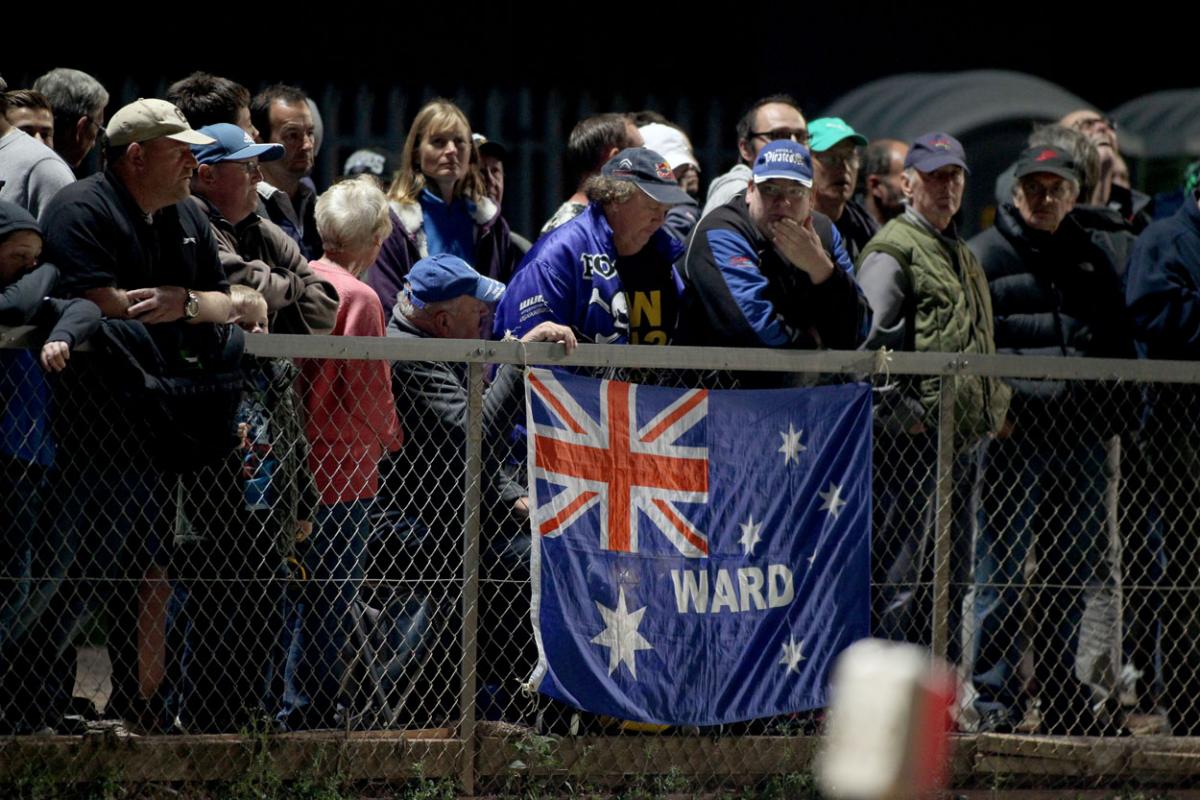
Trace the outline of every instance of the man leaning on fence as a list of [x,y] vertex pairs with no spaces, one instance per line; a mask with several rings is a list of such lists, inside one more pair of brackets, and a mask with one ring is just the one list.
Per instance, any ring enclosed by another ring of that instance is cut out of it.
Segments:
[[[469,401],[468,369],[466,363],[400,360],[392,364],[393,391],[403,427],[409,434],[408,444],[391,460],[384,486],[398,516],[390,530],[406,532],[392,541],[379,541],[379,551],[413,580],[458,579],[463,541],[463,476],[466,468],[467,416]],[[492,685],[492,695],[515,691],[516,683],[529,675],[536,660],[528,630],[529,487],[522,470],[505,457],[507,436],[516,424],[523,423],[524,387],[521,368],[502,364],[483,396],[484,461],[483,510],[483,587],[480,660],[482,685]],[[479,339],[487,335],[488,305],[498,300],[505,286],[481,274],[454,255],[444,254],[421,259],[407,276],[389,322],[388,336],[405,341],[425,339]],[[566,326],[545,320],[520,336],[522,342],[561,342],[569,353],[577,345],[573,332]]]
[[[178,429],[164,430],[122,395],[136,389],[120,380],[142,382],[144,363],[133,355],[153,349],[169,358],[205,362],[205,372],[215,372],[228,342],[216,325],[229,318],[228,287],[206,218],[186,200],[196,162],[188,146],[212,141],[192,130],[178,108],[160,99],[139,99],[119,110],[108,124],[107,170],[63,189],[45,210],[46,257],[61,269],[60,295],[90,298],[109,321],[101,328],[100,345],[105,354],[129,353],[130,357],[81,364],[72,381],[60,384],[59,460],[54,483],[58,509],[53,530],[63,541],[58,568],[78,579],[66,584],[47,615],[46,662],[35,665],[48,693],[33,700],[49,725],[57,724],[71,695],[75,667],[68,646],[71,634],[95,604],[105,603],[110,616],[108,647],[113,669],[109,714],[152,726],[169,724],[154,680],[139,672],[138,625],[138,585],[144,575],[164,575],[172,547],[172,527],[166,511],[169,490],[163,463],[185,461],[203,447]],[[212,430],[231,430],[232,416],[222,420],[219,402],[211,404],[212,420],[180,419],[179,425],[213,424]],[[223,441],[217,435],[207,445],[219,449]]]
[[[1160,703],[1167,709],[1172,730],[1177,735],[1200,736],[1200,591],[1200,445],[1200,395],[1193,384],[1152,386],[1144,438],[1163,520],[1164,579],[1162,651],[1163,692]],[[1200,360],[1200,195],[1192,193],[1174,215],[1150,224],[1132,249],[1127,277],[1126,299],[1141,357],[1159,359]]]
[[[914,351],[994,353],[992,306],[983,269],[957,232],[954,217],[961,205],[968,167],[961,143],[946,133],[930,133],[915,139],[905,160],[904,185],[909,201],[904,213],[888,222],[862,251],[857,274],[874,314],[865,347]],[[873,549],[877,604],[874,614],[877,634],[896,639],[929,641],[931,593],[923,588],[931,575],[941,381],[939,377],[901,378],[884,390],[877,406],[876,473]],[[1006,414],[1010,391],[1002,382],[982,376],[958,376],[953,383],[956,457],[952,562],[959,570],[950,600],[949,655],[957,658],[957,625],[977,497],[978,447],[985,435],[998,431]]]
[[192,181],[192,202],[208,217],[218,246],[221,262],[231,283],[249,286],[261,293],[268,305],[269,328],[273,333],[325,334],[333,330],[338,308],[338,296],[331,283],[316,276],[294,241],[276,224],[256,213],[258,202],[256,186],[261,175],[260,164],[283,158],[284,146],[277,144],[255,144],[247,132],[230,123],[215,123],[199,130],[216,141],[211,144],[192,148],[199,164]]
[[[984,448],[982,514],[975,547],[974,627],[970,661],[980,731],[1011,732],[1022,720],[1022,680],[1018,662],[1026,649],[1024,604],[1028,602],[1034,628],[1032,655],[1043,733],[1099,736],[1117,731],[1116,672],[1120,659],[1120,640],[1085,642],[1084,617],[1113,619],[1103,630],[1115,630],[1117,612],[1105,501],[1109,478],[1106,466],[1110,439],[1132,426],[1139,405],[1134,396],[1108,383],[1007,379],[1014,392],[1005,426]],[[1080,180],[1075,162],[1065,149],[1038,145],[1023,151],[1017,163],[1011,201],[998,208],[995,225],[969,242],[987,274],[995,317],[995,341],[999,352],[1038,356],[1129,358],[1134,348],[1124,314],[1119,267],[1069,214],[1079,194]],[[1038,588],[1030,592],[1024,581],[1029,552],[1037,553]]]

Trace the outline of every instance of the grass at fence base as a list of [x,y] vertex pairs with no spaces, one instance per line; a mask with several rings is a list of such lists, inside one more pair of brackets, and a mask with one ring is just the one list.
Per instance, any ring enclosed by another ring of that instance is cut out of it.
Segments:
[[[416,800],[450,800],[463,792],[457,784],[464,744],[440,730],[436,739],[415,738],[414,733],[342,733],[274,734],[264,730],[248,730],[239,735],[137,737],[21,737],[0,739],[0,798],[158,798],[260,800],[349,800],[353,798],[412,798]],[[743,800],[776,800],[818,797],[808,768],[820,739],[813,737],[596,736],[557,738],[482,723],[476,749],[477,794],[499,800],[566,798],[637,800],[662,797]],[[956,737],[952,770],[957,794],[995,798],[1121,798],[1125,800],[1200,797],[1200,771],[1191,768],[1200,755],[1200,739],[1089,739],[992,735]]]

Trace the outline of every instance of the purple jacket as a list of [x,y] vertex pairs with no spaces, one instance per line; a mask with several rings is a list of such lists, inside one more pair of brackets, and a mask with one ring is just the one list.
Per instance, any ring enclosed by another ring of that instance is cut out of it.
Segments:
[[[383,244],[376,262],[362,279],[377,292],[384,308],[392,308],[408,272],[416,261],[429,255],[424,225],[423,212],[419,203],[400,203],[392,201],[389,205],[393,231]],[[483,274],[507,284],[521,255],[511,243],[509,227],[495,203],[487,198],[482,198],[476,203],[473,218],[475,225],[475,258],[472,266]]]

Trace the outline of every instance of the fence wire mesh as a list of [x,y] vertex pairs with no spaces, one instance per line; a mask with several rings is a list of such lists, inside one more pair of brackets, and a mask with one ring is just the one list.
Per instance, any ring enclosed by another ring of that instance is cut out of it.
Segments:
[[[0,782],[12,782],[44,762],[80,781],[117,771],[151,781],[214,780],[253,773],[264,762],[216,743],[266,738],[276,767],[368,779],[447,778],[466,791],[526,792],[530,786],[637,786],[660,793],[746,786],[790,797],[813,790],[806,773],[824,715],[819,711],[705,729],[631,724],[550,702],[526,686],[538,657],[530,621],[529,513],[523,436],[522,350],[446,349],[438,360],[395,345],[340,343],[342,359],[324,358],[297,337],[254,343],[238,374],[164,401],[130,389],[96,352],[80,352],[62,376],[45,377],[26,349],[1,349],[5,494],[0,510],[0,727]],[[1006,425],[996,436],[956,436],[952,417],[898,426],[877,418],[873,438],[872,627],[874,635],[928,646],[958,667],[956,782],[964,786],[1011,773],[1080,786],[1122,780],[1179,780],[1198,752],[1158,734],[1200,735],[1200,590],[1196,565],[1200,462],[1196,387],[1185,383],[1021,377],[1006,378],[1017,391]],[[654,348],[587,348],[579,369],[605,377],[669,386],[734,389],[873,379],[885,394],[904,375],[903,359],[877,370],[872,355],[845,357],[834,371],[759,371],[752,353],[733,363],[691,352],[684,368],[663,368]],[[68,742],[89,732],[131,741],[174,743],[156,770]],[[950,382],[976,365],[911,363]]]

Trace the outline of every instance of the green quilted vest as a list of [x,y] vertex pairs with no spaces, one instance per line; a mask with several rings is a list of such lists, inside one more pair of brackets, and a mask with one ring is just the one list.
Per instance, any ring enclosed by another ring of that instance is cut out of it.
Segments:
[[[973,354],[994,353],[994,323],[990,295],[984,272],[973,254],[960,238],[951,249],[941,239],[918,224],[901,215],[889,222],[869,243],[860,255],[859,262],[872,252],[884,252],[896,259],[904,270],[910,288],[904,310],[907,334],[906,349],[917,351]],[[966,445],[982,435],[999,430],[1007,411],[1011,391],[1002,381],[973,375],[955,376],[956,426]],[[940,383],[939,376],[913,378],[913,387],[925,411],[927,428],[936,426]]]

